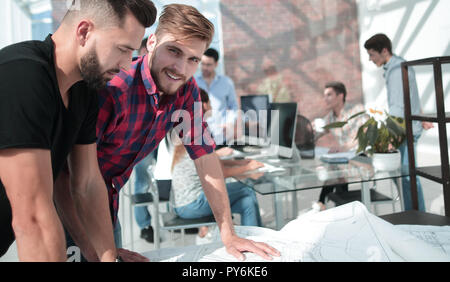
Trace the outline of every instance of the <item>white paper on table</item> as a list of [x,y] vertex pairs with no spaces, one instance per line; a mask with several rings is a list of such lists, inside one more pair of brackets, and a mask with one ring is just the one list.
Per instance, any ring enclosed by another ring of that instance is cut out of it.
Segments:
[[[406,261],[417,262],[417,261],[426,262],[450,261],[450,256],[445,252],[444,248],[437,248],[428,242],[421,239],[417,236],[414,236],[403,228],[393,225],[373,215],[370,218],[376,228],[376,232],[383,234],[383,236],[388,243],[392,250]],[[434,227],[429,226],[428,231],[438,230],[441,227],[432,226]],[[446,232],[446,236],[447,240],[450,240],[450,233]],[[421,228],[416,226],[411,228]]]
[[[309,212],[290,222],[279,231],[258,227],[236,226],[235,231],[238,236],[266,243],[281,251],[282,257],[275,257],[273,261],[406,261],[450,261],[447,249],[450,250],[450,228],[430,227],[425,229],[414,226],[402,227],[395,226],[369,213],[364,205],[359,202],[355,202],[320,212]],[[187,262],[202,261],[237,261],[234,257],[228,254],[220,240],[218,232],[212,237],[217,241],[207,245],[192,246],[174,249],[163,249],[142,254],[152,261],[183,261]],[[246,253],[247,261],[266,261],[260,257],[254,254]],[[439,236],[434,236],[434,241],[430,239],[431,234],[437,234],[439,231]],[[422,240],[417,234],[427,237],[429,240]],[[417,233],[412,235],[408,230]]]
[[[307,214],[289,223],[281,230],[293,240],[315,243],[323,249],[320,260],[336,259],[340,261],[344,259],[346,255],[354,256],[359,261],[363,260],[372,261],[450,261],[450,256],[441,248],[437,248],[424,241],[368,212],[365,206],[359,202],[355,202],[315,214]],[[440,235],[441,240],[450,244],[450,230],[439,227],[428,227],[427,231],[441,230]],[[329,257],[326,245],[334,245],[340,247],[340,252],[334,253],[335,257]],[[302,232],[306,228],[315,232]],[[364,259],[364,249],[367,255]]]
[[397,225],[396,227],[414,236],[419,239],[424,241],[436,248],[441,250],[449,256],[450,256],[450,226],[436,226],[414,225]]
[[280,230],[289,240],[305,244],[309,244],[311,248],[305,259],[310,261],[401,261],[392,251],[382,236],[376,233],[371,223],[368,218],[370,214],[364,205],[359,202],[354,202],[342,206],[316,213],[307,213],[288,223],[285,227]]
[[[203,245],[182,247],[183,248],[170,248],[142,253],[153,262],[240,262],[233,256],[228,254],[223,244],[220,240],[220,236],[218,232],[213,232],[213,243]],[[272,262],[297,262],[301,260],[301,252],[297,251],[302,248],[294,242],[285,241],[285,238],[278,236],[279,232],[266,228],[246,226],[235,226],[235,231],[238,236],[256,241],[262,241],[276,248],[282,255],[279,257],[274,257]],[[266,262],[268,261],[253,253],[245,253],[245,262]]]

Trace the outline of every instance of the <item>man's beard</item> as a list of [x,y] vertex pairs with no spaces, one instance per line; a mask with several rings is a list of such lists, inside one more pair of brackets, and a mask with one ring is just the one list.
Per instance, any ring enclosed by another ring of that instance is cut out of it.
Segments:
[[187,83],[188,79],[183,75],[176,75],[180,77],[182,82],[177,89],[172,89],[174,90],[164,87],[161,83],[161,76],[165,76],[167,70],[171,72],[172,73],[177,73],[168,68],[157,69],[155,66],[158,65],[158,61],[156,56],[156,52],[153,52],[150,57],[148,62],[150,65],[150,73],[153,80],[159,92],[169,95],[175,95],[179,89]]
[[[173,71],[169,70],[165,68],[159,71],[151,70],[150,69],[151,75],[152,77],[158,90],[159,91],[165,94],[171,95],[175,95],[181,87],[183,87],[187,82],[188,81],[185,76],[181,75],[176,75],[180,77],[182,78],[178,81],[179,85],[176,89],[170,89],[170,86],[166,87],[162,85],[160,80],[160,76],[167,76],[166,71],[168,71],[171,73],[176,73]],[[172,85],[175,85],[175,82],[172,82]]]
[[[98,58],[97,53],[93,47],[86,55],[81,58],[80,64],[81,78],[86,82],[89,87],[96,89],[100,89],[105,88],[107,83],[111,79],[104,76],[104,72],[101,71],[101,67]],[[119,72],[119,70],[110,70],[113,72]]]

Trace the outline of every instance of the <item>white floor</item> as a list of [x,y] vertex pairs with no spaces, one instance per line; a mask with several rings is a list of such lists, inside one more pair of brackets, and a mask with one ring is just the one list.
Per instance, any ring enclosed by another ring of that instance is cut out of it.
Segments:
[[[144,252],[154,250],[154,244],[151,244],[139,238],[140,232],[135,221],[133,223],[134,237],[130,238],[129,210],[128,199],[124,198],[121,205],[121,211],[119,211],[119,219],[121,220],[123,241],[124,248],[131,249],[133,241],[135,251],[140,252]],[[444,215],[444,211],[441,185],[422,178],[421,180],[423,185],[427,212]],[[264,226],[270,228],[274,228],[273,196],[265,196],[257,195]],[[185,240],[183,241],[180,233],[175,233],[173,238],[167,233],[162,233],[162,239],[161,248],[182,246],[195,244],[195,235],[185,235]],[[299,214],[311,209],[311,204],[318,199],[320,189],[297,192],[297,197]],[[14,244],[6,255],[0,258],[0,262],[18,261],[16,245]],[[393,212],[393,206],[389,204],[378,205],[375,211],[377,215],[389,214]],[[391,195],[390,181],[386,181],[377,185],[379,191],[387,195]],[[434,164],[436,158],[432,158],[428,156],[421,158],[419,154],[419,165],[426,165]],[[288,208],[286,208],[284,217],[286,221],[295,218],[296,215]],[[286,204],[284,207],[292,207],[292,197],[286,194],[284,200]],[[395,205],[396,211],[400,211],[400,206],[398,202]],[[358,189],[358,186],[350,186],[350,189]],[[236,217],[234,221],[239,222],[239,217]]]

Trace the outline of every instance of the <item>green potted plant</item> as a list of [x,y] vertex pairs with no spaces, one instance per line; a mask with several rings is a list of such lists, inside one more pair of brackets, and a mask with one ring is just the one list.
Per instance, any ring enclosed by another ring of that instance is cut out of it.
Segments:
[[346,121],[330,123],[323,128],[325,129],[329,129],[342,127],[348,123],[348,121],[361,115],[366,114],[370,117],[359,129],[356,138],[358,141],[358,146],[357,153],[365,153],[373,158],[373,165],[376,170],[394,170],[400,168],[400,152],[397,150],[404,140],[406,136],[405,123],[403,118],[392,116],[385,111],[378,110],[370,107],[368,110],[355,114]]

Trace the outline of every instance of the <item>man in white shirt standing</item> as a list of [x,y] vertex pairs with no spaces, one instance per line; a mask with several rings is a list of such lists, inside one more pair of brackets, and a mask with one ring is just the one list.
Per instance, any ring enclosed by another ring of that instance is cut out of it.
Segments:
[[212,48],[208,48],[205,52],[201,60],[201,70],[202,74],[195,77],[196,80],[199,87],[204,89],[209,95],[213,114],[211,116],[207,121],[214,138],[217,145],[224,145],[230,138],[234,136],[234,130],[238,107],[235,89],[233,81],[227,75],[219,75],[215,72],[218,65],[219,57],[218,51]]
[[[392,44],[390,39],[384,34],[376,34],[366,41],[364,46],[369,54],[369,60],[373,62],[377,67],[381,67],[385,70],[384,75],[386,82],[389,111],[391,115],[404,118],[404,112],[403,85],[401,69],[401,63],[406,61],[392,52]],[[414,70],[410,69],[409,74],[411,105],[411,110],[413,115],[421,114],[421,108],[420,103]],[[402,182],[405,210],[412,210],[412,205],[410,183],[409,177],[403,177]],[[433,127],[432,123],[428,122],[413,121],[414,148],[415,148],[420,137],[423,129],[427,130]],[[419,179],[417,177],[417,188],[419,207],[419,211],[425,211],[425,207],[422,189]],[[399,151],[401,152],[402,164],[408,166],[409,164],[407,147],[405,142],[400,146]]]

